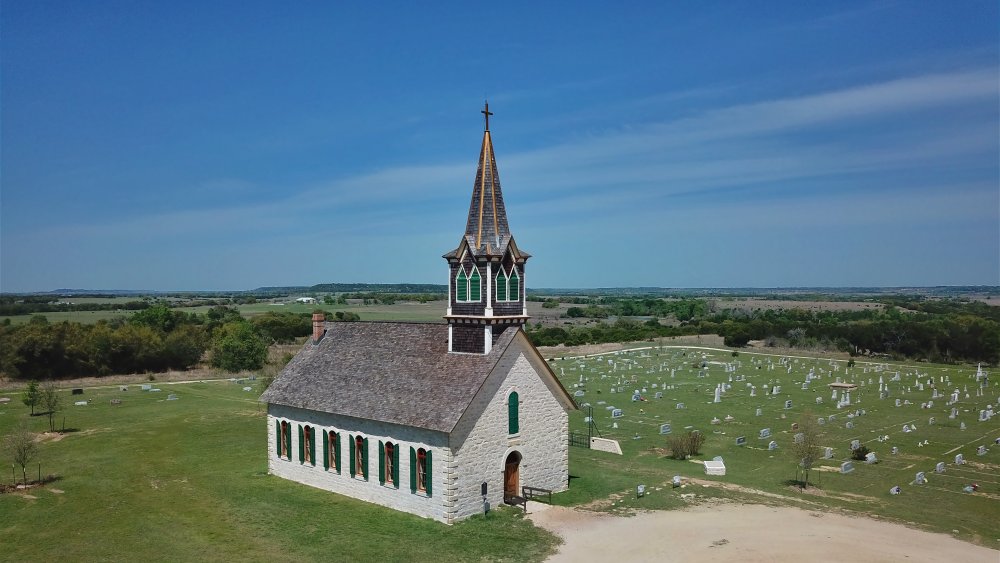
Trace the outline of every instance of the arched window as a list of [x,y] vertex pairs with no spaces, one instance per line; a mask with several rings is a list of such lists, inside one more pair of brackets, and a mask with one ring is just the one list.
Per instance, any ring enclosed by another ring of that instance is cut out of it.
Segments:
[[519,397],[517,392],[513,391],[508,396],[508,434],[517,434],[519,431]]
[[468,279],[465,272],[464,267],[460,267],[458,275],[456,279],[456,301],[463,302],[468,300]]
[[388,442],[383,443],[379,441],[379,482],[383,485],[393,486],[399,489],[399,450],[398,445]]
[[410,484],[411,492],[415,493],[419,491],[424,493],[429,497],[432,493],[432,475],[431,464],[432,456],[430,451],[423,448],[415,449],[410,447]]
[[315,466],[315,457],[313,453],[315,450],[315,437],[313,428],[309,426],[299,426],[299,458],[301,463],[309,463]]
[[290,429],[287,421],[281,421],[278,430],[279,452],[279,456],[290,460],[289,447]]
[[508,301],[507,282],[507,278],[501,266],[496,277],[496,301]]
[[359,436],[350,438],[351,452],[350,460],[351,464],[351,477],[361,475],[366,481],[368,478],[368,440]]
[[509,281],[509,294],[508,299],[511,301],[520,301],[520,279],[518,275],[516,265],[512,269]]
[[469,301],[474,302],[479,302],[481,299],[481,280],[478,268],[474,267],[471,275],[469,279]]
[[340,470],[340,446],[339,433],[332,431],[328,432],[324,430],[324,450],[323,454],[324,462],[324,467],[327,471],[331,469],[339,474]]

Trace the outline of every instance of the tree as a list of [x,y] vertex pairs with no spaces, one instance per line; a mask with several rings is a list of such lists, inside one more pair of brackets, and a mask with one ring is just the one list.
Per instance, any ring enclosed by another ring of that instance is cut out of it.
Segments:
[[267,344],[250,322],[242,321],[226,323],[218,330],[212,346],[212,366],[231,372],[260,369],[265,363],[267,356]]
[[61,408],[61,399],[54,384],[48,383],[41,389],[40,396],[40,404],[45,410],[48,417],[50,432],[54,432],[54,416]]
[[31,407],[31,415],[34,415],[34,407],[39,404],[40,398],[40,390],[37,381],[32,380],[28,384],[27,388],[22,395],[22,400],[25,405]]
[[801,415],[796,436],[802,436],[793,440],[790,450],[794,460],[801,466],[805,473],[804,477],[803,488],[807,488],[809,472],[814,464],[820,457],[820,442],[822,438],[819,425],[811,412],[807,411]]
[[33,459],[37,454],[37,444],[35,443],[34,436],[28,429],[26,423],[22,422],[18,427],[13,430],[5,438],[3,442],[3,448],[5,453],[11,458],[15,465],[19,465],[22,470],[22,475],[25,484],[27,484],[26,473],[26,467]]

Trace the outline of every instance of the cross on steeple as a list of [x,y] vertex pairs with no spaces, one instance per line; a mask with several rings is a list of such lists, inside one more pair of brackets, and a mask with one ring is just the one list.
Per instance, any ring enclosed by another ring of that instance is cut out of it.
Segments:
[[488,108],[488,100],[485,103],[485,109],[480,111],[485,115],[485,130],[488,131],[489,129],[489,116],[493,115],[493,112],[490,112]]

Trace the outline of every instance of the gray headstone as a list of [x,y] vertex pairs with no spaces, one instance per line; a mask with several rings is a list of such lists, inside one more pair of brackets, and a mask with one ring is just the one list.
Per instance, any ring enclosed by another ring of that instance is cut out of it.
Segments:
[[791,409],[792,407],[792,401],[790,400],[786,400],[784,406],[785,409]]
[[840,470],[841,474],[848,474],[854,470],[853,463],[849,461],[846,461],[841,464]]
[[664,423],[666,424],[661,424],[659,433],[662,435],[670,434],[672,430],[671,429],[671,425],[668,423]]
[[611,414],[612,418],[619,418],[623,417],[623,411],[620,409],[614,409]]
[[771,441],[768,445],[768,450],[774,450],[778,449],[778,446],[776,442],[775,441]]
[[735,442],[736,446],[744,446],[746,443],[746,437],[744,436],[741,436],[737,437]]
[[935,467],[935,472],[938,473],[943,473],[945,470],[945,464],[942,462],[938,462]]
[[770,438],[771,434],[771,432],[769,428],[765,428],[759,431],[759,439],[765,439]]

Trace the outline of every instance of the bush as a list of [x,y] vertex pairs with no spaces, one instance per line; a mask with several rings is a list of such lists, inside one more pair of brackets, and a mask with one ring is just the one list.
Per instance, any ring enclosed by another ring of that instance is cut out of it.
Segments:
[[697,431],[691,431],[686,434],[671,435],[667,439],[667,444],[670,450],[670,456],[672,459],[683,460],[690,456],[699,455],[701,447],[703,446],[705,439],[704,435]]
[[868,447],[862,444],[859,448],[852,451],[852,459],[859,461],[865,461],[867,454],[871,451]]
[[265,363],[267,356],[267,344],[250,322],[242,321],[226,323],[218,332],[212,346],[212,366],[231,372],[260,369]]

